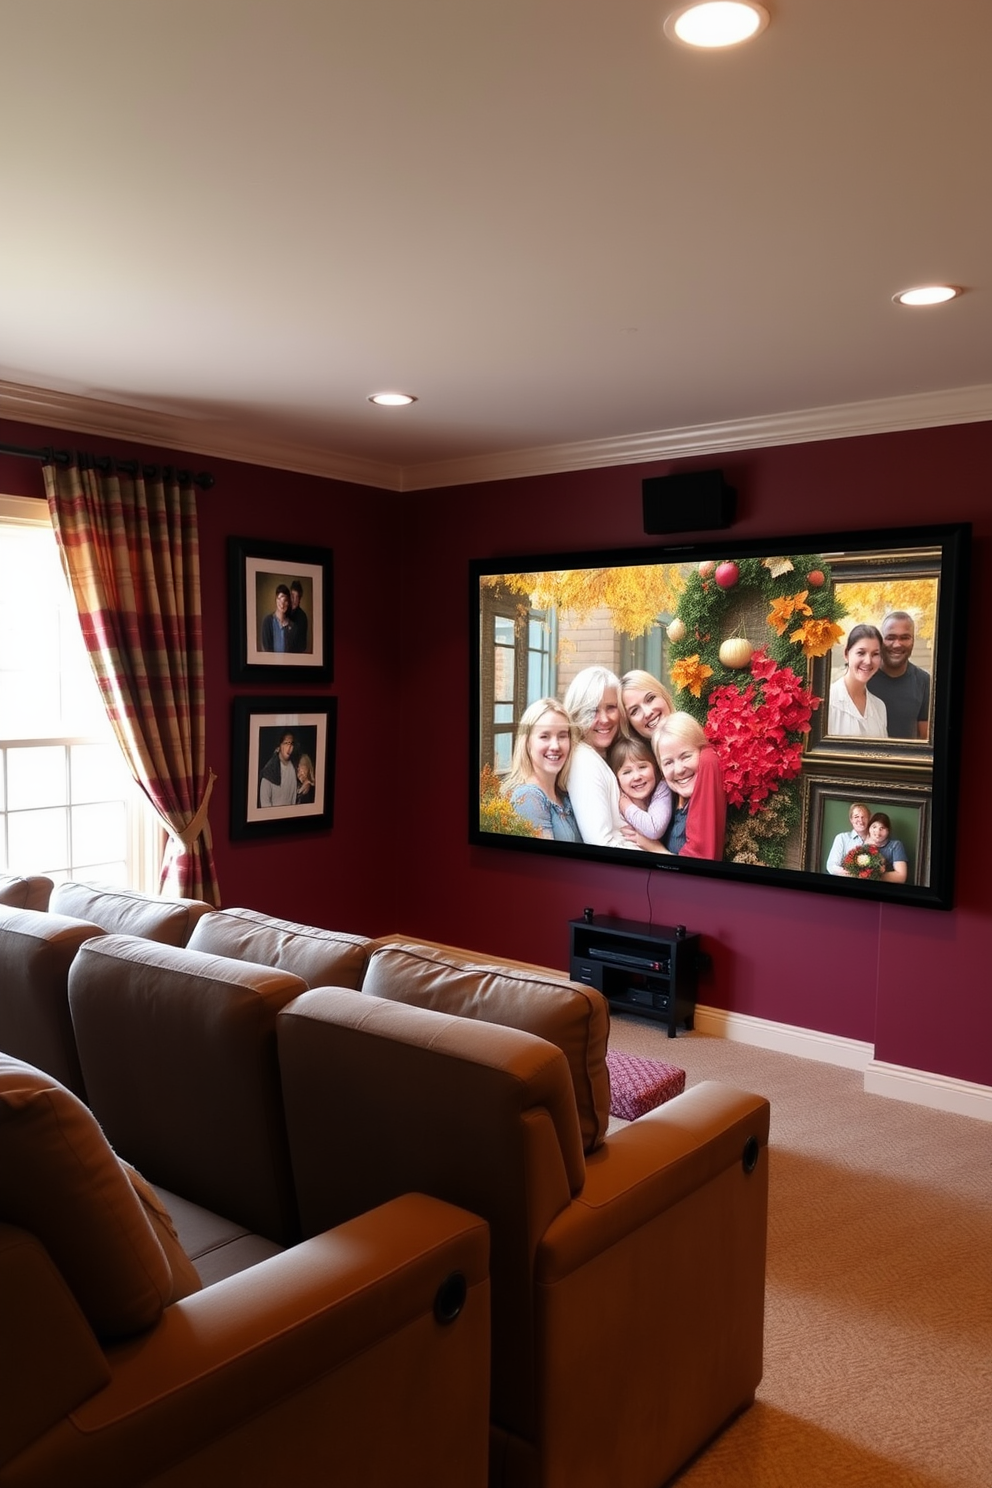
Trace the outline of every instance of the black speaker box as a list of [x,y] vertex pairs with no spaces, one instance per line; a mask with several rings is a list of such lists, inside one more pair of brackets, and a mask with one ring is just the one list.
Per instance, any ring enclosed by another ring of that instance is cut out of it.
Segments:
[[736,491],[724,483],[723,471],[717,469],[674,474],[642,480],[643,524],[646,534],[663,534],[727,528],[733,524],[736,512]]

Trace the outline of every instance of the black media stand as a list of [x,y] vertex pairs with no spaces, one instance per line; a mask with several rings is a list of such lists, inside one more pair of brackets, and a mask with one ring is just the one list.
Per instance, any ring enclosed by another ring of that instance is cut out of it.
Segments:
[[692,1030],[696,1000],[700,935],[686,933],[685,927],[651,926],[619,918],[589,916],[570,921],[570,979],[600,989],[616,1011],[634,1014],[665,1023],[670,1037],[675,1037],[680,1022]]

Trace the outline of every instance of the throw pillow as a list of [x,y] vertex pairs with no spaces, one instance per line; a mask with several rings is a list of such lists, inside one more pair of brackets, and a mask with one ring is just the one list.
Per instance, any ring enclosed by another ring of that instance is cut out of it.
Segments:
[[155,1324],[175,1285],[167,1260],[134,1189],[90,1110],[64,1086],[34,1067],[0,1053],[0,1217],[33,1233],[45,1246],[98,1337],[105,1341],[139,1332]]

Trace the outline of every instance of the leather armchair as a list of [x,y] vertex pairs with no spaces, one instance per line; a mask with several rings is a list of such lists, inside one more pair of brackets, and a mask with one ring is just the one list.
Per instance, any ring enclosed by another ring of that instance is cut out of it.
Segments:
[[269,1488],[280,1482],[299,1488],[385,1488],[428,1483],[434,1488],[481,1488],[485,1481],[489,1336],[486,1225],[475,1217],[422,1195],[408,1195],[207,1288],[178,1286],[169,1253],[91,1113],[64,1087],[28,1065],[0,1056],[0,1297],[6,1365],[0,1428],[0,1488],[229,1488]]
[[480,1213],[490,1224],[493,1331],[489,1488],[657,1488],[753,1397],[762,1369],[769,1107],[763,1098],[711,1083],[696,1087],[584,1151],[573,1079],[561,1048],[523,1030],[325,987],[305,993],[281,1009],[277,1022],[286,1115],[303,1232],[312,1234],[413,1188]]

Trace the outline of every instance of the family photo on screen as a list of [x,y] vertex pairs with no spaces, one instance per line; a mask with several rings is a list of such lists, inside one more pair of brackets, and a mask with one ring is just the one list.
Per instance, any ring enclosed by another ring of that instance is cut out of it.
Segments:
[[951,743],[942,671],[951,660],[943,630],[956,614],[954,544],[937,533],[909,533],[866,534],[866,544],[759,553],[750,546],[728,544],[725,556],[649,561],[651,554],[597,555],[600,561],[532,559],[516,571],[479,564],[472,578],[479,612],[478,669],[473,675],[478,768],[477,842],[501,838],[550,843],[569,853],[608,851],[622,861],[674,860],[796,876],[797,881],[843,879],[875,895],[929,887],[950,797],[946,776]]

